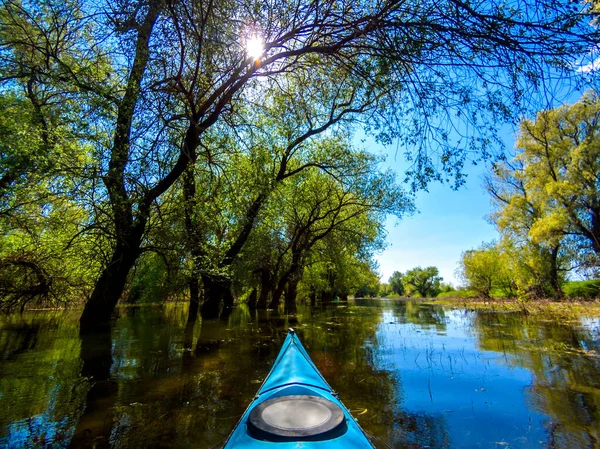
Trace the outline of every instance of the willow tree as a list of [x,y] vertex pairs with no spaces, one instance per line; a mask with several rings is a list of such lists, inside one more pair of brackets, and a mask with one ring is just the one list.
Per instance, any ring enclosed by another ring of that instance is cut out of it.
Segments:
[[516,160],[497,163],[493,166],[492,174],[486,178],[485,185],[492,198],[493,211],[490,218],[503,237],[498,247],[503,257],[507,255],[512,262],[511,267],[519,292],[523,295],[533,294],[535,296],[562,296],[561,284],[564,276],[564,261],[566,249],[562,232],[556,232],[541,240],[532,238],[531,232],[536,223],[547,215],[548,211],[543,202],[533,195],[525,175],[525,168],[522,160],[518,157]]
[[534,120],[522,121],[517,147],[519,151],[518,157],[523,163],[523,177],[532,200],[537,202],[546,211],[532,225],[529,235],[535,242],[550,241],[560,238],[577,254],[574,265],[597,272],[600,264],[600,186],[598,179],[600,172],[600,98],[596,92],[590,90],[575,104],[539,112]]
[[[227,197],[217,210],[196,213],[202,222],[204,241],[196,240],[197,250],[193,260],[203,260],[203,265],[197,267],[204,289],[204,301],[201,312],[204,317],[215,316],[222,300],[226,308],[233,305],[230,269],[244,248],[260,212],[274,192],[284,183],[308,169],[315,168],[330,177],[344,178],[361,175],[360,161],[365,154],[346,143],[352,121],[357,115],[373,113],[374,95],[364,95],[362,87],[344,71],[326,72],[316,66],[309,75],[302,71],[282,75],[276,80],[262,80],[260,99],[249,98],[246,105],[237,107],[234,127],[228,123],[216,124],[209,134],[214,137],[203,141],[203,150],[211,154],[211,159],[199,167],[212,168],[209,182],[212,186],[205,184],[200,188],[202,197],[216,189]],[[215,209],[213,205],[194,201],[197,210]],[[198,232],[198,226],[189,226],[191,236]],[[211,238],[218,233],[227,238]]]
[[417,292],[422,297],[436,297],[440,292],[441,283],[443,279],[439,275],[439,271],[437,267],[431,266],[424,268],[419,266],[407,271],[403,276],[402,279],[405,289],[409,293]]
[[[364,99],[374,95],[378,114],[370,116],[364,129],[386,143],[398,138],[412,164],[409,173],[415,187],[454,175],[460,183],[462,164],[469,149],[476,148],[485,156],[492,131],[478,125],[511,120],[532,97],[531,90],[541,86],[551,70],[567,73],[600,42],[590,4],[567,1],[525,0],[518,9],[507,3],[490,2],[407,0],[380,0],[375,2],[297,1],[161,1],[125,0],[120,3],[46,0],[31,3],[9,0],[2,3],[1,71],[2,89],[21,91],[32,78],[39,87],[53,89],[85,106],[79,118],[104,131],[106,138],[94,142],[95,172],[103,179],[93,197],[111,222],[106,231],[112,251],[100,274],[82,316],[82,330],[108,320],[125,287],[127,276],[143,249],[146,230],[157,200],[178,180],[190,165],[211,159],[201,146],[208,130],[220,121],[236,126],[235,106],[260,92],[260,79],[276,79],[284,73],[323,67],[329,70],[343,69],[362,82]],[[450,140],[451,117],[464,121],[468,130],[460,142]]]
[[600,172],[598,134],[600,104],[596,93],[589,92],[576,104],[539,112],[535,120],[524,120],[521,124],[517,146],[517,153],[513,161],[496,164],[493,173],[486,182],[496,208],[491,217],[505,238],[507,251],[522,254],[514,260],[521,260],[532,281],[522,283],[521,287],[538,289],[540,293],[562,296],[561,285],[567,270],[574,268],[597,273],[600,235],[600,207],[597,177]]
[[516,271],[517,261],[506,251],[506,247],[495,243],[488,244],[484,243],[477,249],[469,250],[464,252],[461,257],[458,270],[460,276],[469,288],[484,298],[491,298],[491,294],[494,290],[499,289],[508,297],[514,297],[516,292],[516,283],[515,279],[517,275]]
[[[411,201],[396,183],[393,173],[365,169],[362,176],[341,180],[326,176],[313,168],[304,172],[287,185],[285,190],[281,190],[276,209],[279,215],[272,230],[280,235],[280,245],[273,273],[274,280],[271,295],[270,308],[277,308],[284,291],[287,310],[294,311],[297,288],[310,254],[329,239],[341,234],[346,234],[348,240],[356,234],[357,239],[368,240],[371,232],[362,228],[373,226],[379,231],[383,216],[390,214],[400,216],[411,209]],[[365,168],[375,166],[377,159],[372,157],[363,162]],[[377,230],[373,237],[377,237]]]

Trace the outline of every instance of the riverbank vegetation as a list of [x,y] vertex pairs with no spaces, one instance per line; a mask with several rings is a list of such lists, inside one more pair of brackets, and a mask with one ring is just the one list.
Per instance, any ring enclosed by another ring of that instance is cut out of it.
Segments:
[[[283,301],[288,312],[294,312],[297,297],[312,301],[346,297],[360,288],[378,284],[371,255],[384,246],[383,222],[387,214],[401,217],[413,211],[411,192],[437,180],[461,186],[464,162],[490,159],[499,140],[494,124],[508,123],[539,107],[551,88],[543,82],[556,74],[581,82],[573,64],[585,66],[600,41],[592,5],[540,0],[521,10],[495,3],[378,1],[372,4],[329,1],[264,2],[124,1],[119,3],[66,1],[23,2],[10,0],[0,6],[0,130],[2,159],[0,177],[0,309],[13,310],[38,302],[84,305],[81,333],[108,323],[117,302],[144,302],[184,296],[190,303],[189,320],[227,316],[235,300],[248,302],[253,308],[275,308]],[[405,189],[357,136],[397,145],[407,162]],[[558,229],[549,225],[536,231],[536,238],[557,241]],[[498,165],[498,182],[511,174],[509,162]],[[427,295],[426,286],[407,274],[407,283]],[[583,236],[569,241],[569,249],[583,242]]]
[[484,184],[492,199],[493,210],[489,217],[501,236],[499,241],[483,243],[479,248],[465,251],[462,255],[457,272],[464,286],[457,290],[450,288],[443,289],[435,267],[416,268],[405,273],[394,272],[387,285],[380,288],[383,297],[393,293],[399,296],[440,297],[462,299],[480,298],[485,301],[503,299],[505,303],[514,299],[516,304],[532,300],[587,300],[600,297],[600,177],[600,96],[594,90],[586,92],[576,104],[539,112],[535,120],[522,120],[513,159],[494,162]]
[[[492,198],[493,210],[489,218],[496,226],[502,238],[497,242],[485,243],[478,249],[466,251],[460,263],[459,273],[467,287],[485,299],[494,296],[528,298],[532,299],[599,296],[598,282],[593,282],[600,274],[600,182],[600,98],[596,92],[590,90],[577,103],[538,113],[535,120],[524,120],[521,124],[514,157],[510,160],[496,163],[485,183]],[[575,277],[591,280],[583,283],[567,282]]]

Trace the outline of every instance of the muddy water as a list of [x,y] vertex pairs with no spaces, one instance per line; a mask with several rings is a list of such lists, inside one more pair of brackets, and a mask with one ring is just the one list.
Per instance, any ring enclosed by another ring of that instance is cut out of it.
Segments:
[[272,314],[256,315],[240,307],[226,321],[198,322],[194,328],[186,328],[186,308],[180,305],[120,309],[111,333],[83,343],[78,336],[77,312],[36,312],[0,317],[0,447],[121,447],[210,448],[219,446],[228,435],[270,369],[288,328],[293,325],[318,367],[365,430],[391,447],[478,448],[600,447],[600,319],[581,316],[537,315],[470,311],[401,301],[357,300],[348,304],[316,309],[300,308],[296,321]]

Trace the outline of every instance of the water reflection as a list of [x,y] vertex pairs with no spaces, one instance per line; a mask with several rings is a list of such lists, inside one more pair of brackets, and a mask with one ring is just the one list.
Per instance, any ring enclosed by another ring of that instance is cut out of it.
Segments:
[[80,380],[81,362],[79,358],[80,346],[76,321],[79,315],[53,312],[46,312],[42,314],[29,314],[24,317],[14,316],[2,316],[0,323],[0,394],[0,445],[12,448],[61,446],[68,444],[73,434],[87,390],[87,385]]
[[392,447],[599,447],[600,407],[600,341],[598,320],[575,317],[537,316],[446,309],[442,307],[402,301],[364,300],[318,308],[300,307],[296,320],[268,311],[253,313],[241,306],[227,319],[187,324],[186,307],[171,304],[160,307],[123,308],[111,332],[79,339],[76,312],[40,312],[0,317],[0,447],[153,447],[204,448],[217,447],[228,435],[270,369],[289,326],[293,325],[318,367],[365,429]]
[[548,447],[600,447],[600,345],[598,327],[572,316],[536,317],[522,316],[518,314],[501,314],[479,313],[476,320],[482,348],[489,350],[500,350],[510,354],[512,363],[527,368],[533,375],[532,386],[528,391],[531,407],[549,416],[546,422]]

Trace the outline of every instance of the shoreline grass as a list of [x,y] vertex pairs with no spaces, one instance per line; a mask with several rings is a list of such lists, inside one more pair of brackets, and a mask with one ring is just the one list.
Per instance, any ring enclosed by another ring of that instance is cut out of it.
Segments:
[[592,317],[600,317],[600,298],[591,299],[583,298],[566,298],[561,301],[557,301],[548,299],[530,300],[520,300],[516,298],[496,298],[486,299],[475,297],[447,296],[440,298],[418,298],[418,300],[425,303],[455,307],[506,312],[521,312],[526,314],[553,313],[586,315]]

